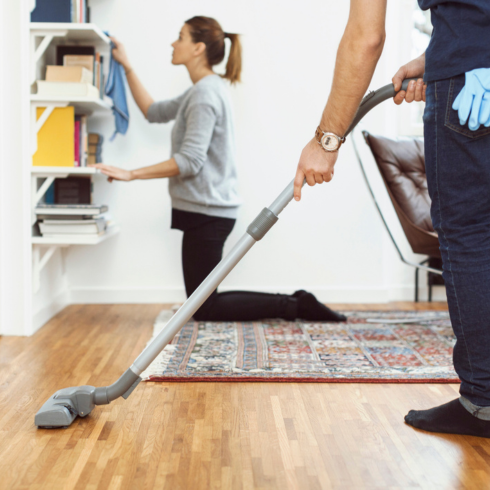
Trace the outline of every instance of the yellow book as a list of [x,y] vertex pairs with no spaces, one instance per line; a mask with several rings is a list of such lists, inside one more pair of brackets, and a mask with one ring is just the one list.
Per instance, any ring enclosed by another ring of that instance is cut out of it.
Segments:
[[[33,166],[74,166],[74,134],[75,116],[73,107],[56,107],[41,128],[37,135],[37,150],[33,157]],[[36,119],[40,118],[45,109],[40,107],[37,110]]]

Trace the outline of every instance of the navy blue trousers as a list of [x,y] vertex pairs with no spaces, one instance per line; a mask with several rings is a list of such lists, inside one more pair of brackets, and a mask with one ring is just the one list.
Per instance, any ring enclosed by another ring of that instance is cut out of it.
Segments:
[[463,75],[452,78],[428,83],[424,117],[425,155],[429,194],[432,200],[431,214],[434,227],[438,233],[443,263],[443,276],[445,281],[451,322],[457,339],[453,359],[455,369],[461,380],[460,393],[474,404],[480,406],[490,406],[490,128],[481,127],[476,131],[460,125],[457,112],[452,109],[452,104],[464,85],[465,79]]

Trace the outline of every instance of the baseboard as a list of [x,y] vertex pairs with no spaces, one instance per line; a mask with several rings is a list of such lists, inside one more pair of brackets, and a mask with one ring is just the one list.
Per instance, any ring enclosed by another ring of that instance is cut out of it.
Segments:
[[33,334],[58,313],[67,306],[71,303],[69,291],[66,290],[61,293],[48,305],[42,308],[35,313],[32,318],[32,330],[28,334],[29,336]]
[[[414,286],[398,286],[390,288],[389,298],[388,301],[414,301],[415,295],[415,291]],[[443,302],[447,301],[446,291],[444,286],[433,286],[432,291],[432,301]],[[429,288],[426,286],[422,287],[419,287],[419,301],[423,302],[428,301]]]
[[71,304],[146,304],[183,302],[186,298],[184,288],[167,288],[169,289],[161,288],[70,288]]
[[[185,293],[184,288],[70,288],[71,304],[123,304],[168,303],[181,302],[185,300]],[[414,301],[414,287],[409,285],[397,285],[399,286],[365,288],[361,287],[328,287],[322,288],[314,287],[303,287],[313,293],[321,301],[325,303],[384,303],[392,301]],[[258,286],[255,290],[264,292],[289,294],[299,288],[270,287],[266,288]],[[446,299],[444,287],[433,287],[433,301],[445,301]],[[426,301],[428,293],[427,287],[420,287],[419,292],[420,301]],[[226,291],[239,289],[243,290],[243,287],[228,286],[220,288],[221,291]],[[255,289],[247,287],[247,291]]]

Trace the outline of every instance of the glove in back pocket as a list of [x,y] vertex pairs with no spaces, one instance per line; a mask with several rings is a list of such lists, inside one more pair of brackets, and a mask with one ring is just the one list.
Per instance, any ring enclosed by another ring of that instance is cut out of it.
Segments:
[[490,127],[480,126],[478,130],[474,131],[470,130],[467,122],[463,127],[459,121],[458,111],[451,109],[454,101],[464,86],[465,84],[465,75],[461,75],[451,79],[449,88],[445,119],[445,126],[454,131],[470,138],[475,139],[490,134]]

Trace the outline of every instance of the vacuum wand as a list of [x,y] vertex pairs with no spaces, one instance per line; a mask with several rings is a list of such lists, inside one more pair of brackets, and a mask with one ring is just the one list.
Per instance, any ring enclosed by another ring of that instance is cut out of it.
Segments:
[[[294,197],[294,179],[287,186],[268,208],[264,208],[248,227],[246,232],[233,248],[222,260],[175,314],[160,332],[142,352],[127,371],[112,385],[105,387],[84,386],[67,388],[58,391],[48,399],[35,416],[35,425],[41,428],[55,428],[68,427],[77,416],[85,417],[98,405],[108,404],[121,396],[126,399],[141,381],[140,375],[151,363],[168,343],[170,343],[178,331],[183,327],[229,273],[257,241],[261,240],[278,220],[279,215]],[[347,136],[358,123],[370,110],[383,101],[395,96],[394,86],[390,84],[365,96],[361,103],[354,119],[344,136]],[[410,80],[405,80],[402,85],[402,90],[406,90]]]

